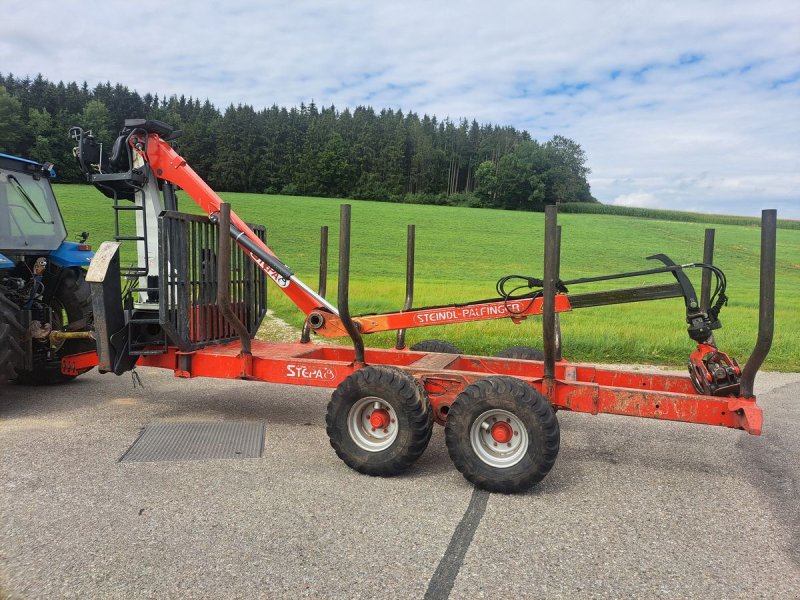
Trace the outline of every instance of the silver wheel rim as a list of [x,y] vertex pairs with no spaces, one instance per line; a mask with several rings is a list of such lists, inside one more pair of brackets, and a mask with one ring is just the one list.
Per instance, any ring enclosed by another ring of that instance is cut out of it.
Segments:
[[[356,445],[369,452],[377,452],[385,450],[393,444],[398,434],[398,424],[397,414],[391,406],[380,398],[371,396],[360,399],[352,406],[348,414],[347,421],[349,435]],[[375,419],[371,420],[376,411],[384,411],[376,413],[386,420],[386,427],[375,427]]]
[[518,463],[526,455],[528,448],[528,435],[524,423],[511,412],[499,409],[493,409],[483,413],[473,421],[470,431],[470,442],[473,450],[480,460],[490,466],[498,468],[508,468]]

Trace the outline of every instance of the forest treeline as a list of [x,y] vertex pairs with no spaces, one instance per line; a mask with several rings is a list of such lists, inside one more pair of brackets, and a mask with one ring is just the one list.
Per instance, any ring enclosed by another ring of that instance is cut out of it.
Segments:
[[290,108],[274,106],[260,110],[245,104],[219,109],[210,102],[183,96],[160,97],[149,93],[142,95],[120,84],[52,83],[40,75],[33,79],[0,74],[0,151],[56,164],[60,182],[82,182],[67,133],[74,124],[90,130],[109,149],[125,118],[142,117],[161,120],[185,132],[175,145],[198,173],[215,189],[227,191],[342,197],[389,201],[477,206],[540,211],[546,203],[593,202],[587,178],[586,154],[577,142],[558,135],[543,143],[512,127],[444,119],[391,109],[376,110],[368,106],[339,110],[310,103]]

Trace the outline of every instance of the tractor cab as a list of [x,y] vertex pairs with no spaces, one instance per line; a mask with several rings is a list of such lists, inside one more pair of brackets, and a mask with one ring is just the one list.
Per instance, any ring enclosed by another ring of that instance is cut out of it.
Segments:
[[7,268],[10,264],[22,261],[32,263],[37,256],[47,256],[56,267],[88,267],[93,256],[90,246],[85,243],[88,234],[82,234],[80,242],[66,241],[67,231],[51,185],[55,172],[51,163],[41,163],[0,153],[0,269]]
[[52,190],[50,179],[54,174],[51,164],[44,165],[28,160],[0,154],[0,250],[16,254],[47,254],[59,248],[66,237],[67,233]]

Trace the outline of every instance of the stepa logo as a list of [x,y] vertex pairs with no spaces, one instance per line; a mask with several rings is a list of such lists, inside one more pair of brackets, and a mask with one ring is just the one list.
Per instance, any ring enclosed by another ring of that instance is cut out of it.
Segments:
[[331,368],[325,367],[310,367],[302,365],[296,365],[288,364],[286,368],[286,376],[289,378],[296,378],[309,380],[326,381],[333,381],[335,378],[335,373]]

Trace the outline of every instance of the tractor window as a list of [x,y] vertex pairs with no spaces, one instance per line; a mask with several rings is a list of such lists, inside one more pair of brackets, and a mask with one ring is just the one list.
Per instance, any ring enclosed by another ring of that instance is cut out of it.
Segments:
[[24,252],[47,251],[57,248],[66,237],[66,233],[61,216],[56,205],[49,180],[44,177],[36,179],[30,174],[2,169],[0,173],[0,250],[16,250]]

